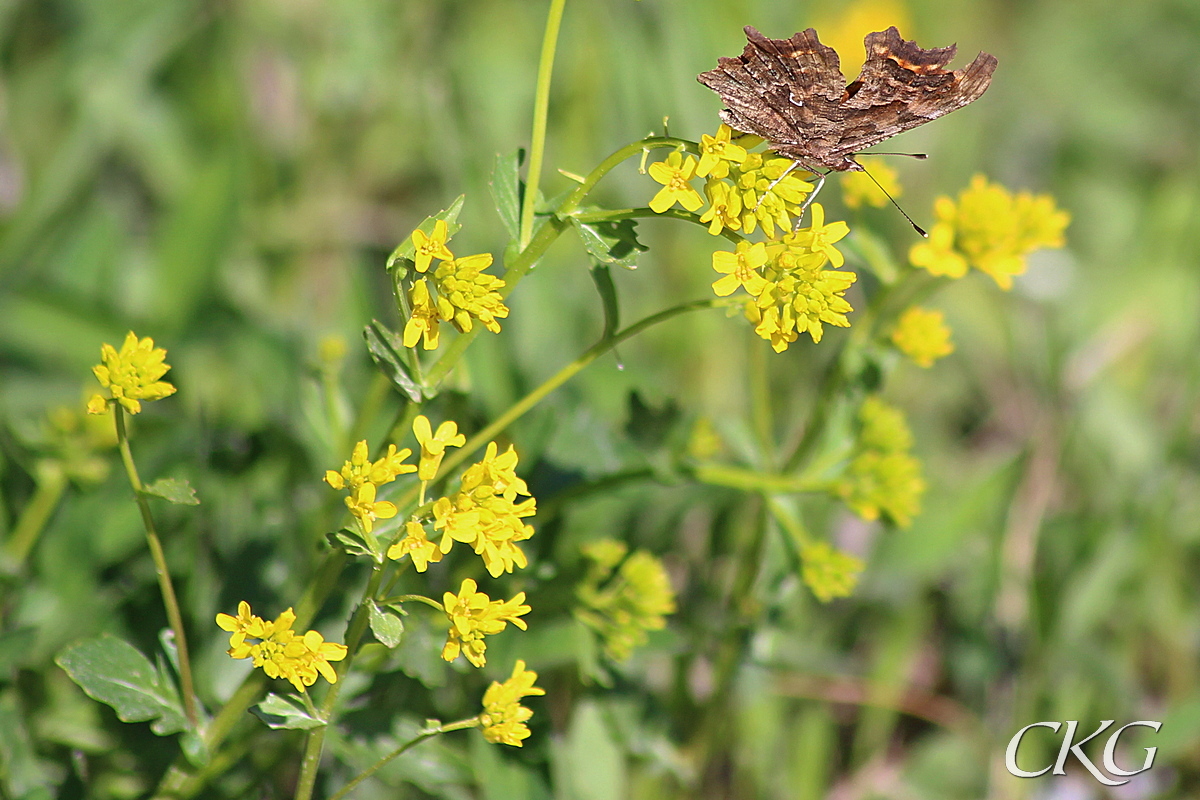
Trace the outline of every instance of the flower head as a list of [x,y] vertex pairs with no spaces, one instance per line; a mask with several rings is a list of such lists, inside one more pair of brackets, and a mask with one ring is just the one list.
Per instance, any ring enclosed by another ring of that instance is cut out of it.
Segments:
[[506,744],[519,747],[523,745],[523,740],[529,737],[530,731],[524,723],[532,717],[532,711],[520,705],[521,699],[527,696],[538,696],[546,694],[544,690],[533,685],[537,678],[537,673],[525,669],[525,661],[518,660],[509,679],[503,683],[493,682],[486,691],[483,700],[483,712],[480,716],[483,735],[488,742]]
[[767,262],[766,245],[762,242],[753,244],[743,241],[738,243],[735,253],[720,251],[714,252],[712,261],[714,270],[725,275],[711,285],[716,296],[726,297],[740,287],[745,289],[750,296],[758,296],[767,282],[757,270]]
[[733,131],[728,125],[721,123],[715,136],[702,134],[700,145],[701,156],[695,171],[695,177],[704,177],[711,174],[713,178],[721,179],[728,175],[730,164],[740,164],[746,159],[747,153],[745,148],[731,141]]
[[945,324],[943,312],[923,309],[915,306],[907,309],[901,316],[890,338],[896,347],[920,366],[929,367],[938,359],[953,352],[954,346],[950,339],[951,331]]
[[[153,339],[147,337],[139,340],[135,333],[130,330],[119,352],[108,343],[102,344],[102,363],[93,367],[93,372],[103,387],[109,390],[110,398],[117,402],[131,414],[138,414],[141,409],[140,400],[152,401],[164,398],[177,392],[172,384],[158,380],[171,368],[165,362],[166,349],[154,347]],[[106,410],[109,399],[100,394],[91,396],[87,407],[90,414],[101,414]]]
[[834,598],[850,596],[857,583],[858,575],[864,568],[863,561],[851,555],[834,549],[826,542],[821,541],[801,546],[802,567],[802,578],[813,593],[821,602],[828,602]]
[[696,157],[689,155],[685,158],[680,152],[674,150],[665,161],[652,163],[647,170],[652,178],[663,186],[650,202],[649,207],[656,213],[662,213],[674,206],[677,202],[689,211],[695,211],[703,205],[703,198],[688,182],[694,177],[697,164]]
[[811,251],[823,253],[835,268],[840,268],[844,263],[844,256],[832,245],[849,234],[849,229],[845,221],[835,221],[828,225],[824,225],[824,211],[820,202],[811,205],[811,224],[808,228],[799,230],[792,234],[792,243],[806,247]]
[[345,502],[351,513],[359,522],[364,532],[371,533],[375,520],[392,518],[397,514],[398,510],[394,504],[388,501],[376,501],[376,484],[368,482],[360,486],[345,498]]
[[416,346],[417,342],[423,340],[423,349],[428,350],[436,349],[439,342],[439,325],[444,313],[430,293],[428,283],[424,277],[414,282],[409,292],[411,315],[405,325],[403,336],[404,347],[412,348]]
[[461,333],[472,331],[474,320],[479,320],[491,333],[498,333],[501,329],[498,319],[508,318],[509,310],[502,300],[499,290],[505,286],[505,281],[483,271],[492,264],[493,258],[491,254],[483,253],[445,261],[435,270],[434,277],[438,296],[437,305],[441,320],[451,322]]
[[581,605],[576,611],[576,617],[597,632],[603,640],[606,654],[615,661],[622,661],[628,658],[634,648],[645,643],[649,631],[663,629],[666,624],[665,616],[675,612],[675,595],[661,560],[648,552],[639,550],[626,558],[627,548],[623,543],[608,538],[586,545],[583,552],[592,562],[587,574],[576,590]]
[[853,510],[865,519],[872,520],[885,516],[900,527],[908,527],[920,508],[920,501],[926,487],[918,460],[911,455],[912,435],[901,413],[875,397],[868,397],[860,409],[859,418],[861,425],[856,453],[850,461],[845,475],[837,488],[838,493]]
[[1039,248],[1064,246],[1063,233],[1069,221],[1069,214],[1056,208],[1053,199],[1047,195],[1036,196],[1026,192],[1014,195],[999,184],[990,184],[983,175],[976,175],[956,202],[946,197],[939,198],[934,205],[937,219],[928,241],[915,244],[910,251],[910,262],[935,274],[956,277],[965,274],[968,264],[990,275],[1002,289],[1011,288],[1013,276],[1024,273],[1027,254]]
[[291,608],[281,613],[275,621],[268,622],[252,614],[249,604],[242,600],[239,604],[237,617],[221,613],[216,616],[216,625],[231,633],[229,655],[235,659],[252,658],[255,667],[261,667],[270,678],[286,677],[301,693],[314,683],[318,675],[335,684],[338,676],[329,662],[343,660],[348,652],[344,645],[325,641],[318,631],[309,631],[299,635],[292,628],[296,618]]
[[437,544],[428,540],[424,526],[420,522],[409,520],[406,524],[406,536],[388,548],[387,557],[393,560],[400,560],[405,555],[410,555],[417,572],[425,572],[431,562],[435,563],[440,561],[443,555]]
[[523,630],[528,627],[520,617],[532,610],[528,605],[524,605],[525,593],[520,592],[508,601],[492,601],[487,594],[477,591],[477,583],[471,579],[464,579],[457,594],[446,592],[443,598],[443,606],[450,623],[448,637],[442,652],[442,659],[453,662],[460,654],[465,654],[469,662],[478,668],[486,664],[486,644],[483,637],[501,632],[510,623]]

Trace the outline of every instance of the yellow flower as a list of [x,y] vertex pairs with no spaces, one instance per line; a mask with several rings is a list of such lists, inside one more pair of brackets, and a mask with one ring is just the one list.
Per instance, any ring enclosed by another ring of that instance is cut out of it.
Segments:
[[[881,162],[874,162],[869,176],[866,171],[849,171],[842,173],[841,180],[843,201],[848,208],[856,209],[865,204],[877,207],[882,207],[888,204],[888,193],[894,198],[901,196],[902,188],[898,180],[898,173],[891,167]],[[887,194],[877,186],[875,180],[881,185]]]
[[[138,414],[141,409],[140,400],[152,401],[164,398],[177,392],[172,384],[158,380],[171,368],[165,362],[166,349],[155,348],[151,337],[140,339],[130,330],[119,352],[108,343],[102,344],[102,363],[93,367],[93,372],[103,387],[109,390],[110,397],[132,414]],[[98,414],[106,412],[109,399],[97,393],[90,398],[87,407],[88,413]]]
[[439,325],[441,314],[437,304],[431,296],[426,278],[421,278],[412,285],[409,294],[411,315],[405,326],[403,334],[403,343],[405,347],[412,348],[423,338],[423,349],[428,350],[436,349],[439,342]]
[[720,180],[710,178],[705,185],[705,194],[709,202],[709,208],[700,216],[700,221],[708,224],[709,234],[718,235],[725,229],[736,231],[741,228],[741,195],[727,183]]
[[766,246],[762,241],[751,245],[747,241],[738,242],[736,252],[716,251],[712,256],[713,269],[725,275],[712,284],[713,292],[720,297],[728,296],[741,286],[752,296],[758,296],[767,282],[757,270],[767,262]]
[[239,604],[237,617],[219,613],[215,618],[218,626],[231,633],[229,655],[235,659],[252,658],[255,667],[261,667],[270,678],[285,677],[302,693],[314,683],[319,674],[331,683],[337,683],[337,673],[328,662],[343,660],[348,652],[344,645],[324,641],[323,637],[318,631],[309,631],[299,636],[292,629],[296,616],[290,607],[274,621],[269,623],[252,614],[249,604],[242,600]]
[[396,516],[398,509],[393,503],[386,501],[376,502],[376,484],[368,482],[363,484],[349,496],[345,497],[345,502],[352,515],[356,517],[362,526],[364,532],[371,533],[375,519],[386,519]]
[[854,0],[851,2],[828,7],[836,10],[836,15],[817,20],[816,28],[820,33],[821,41],[835,50],[838,54],[842,71],[848,80],[852,80],[858,73],[865,59],[864,38],[867,33],[882,30],[894,24],[903,34],[911,30],[910,18],[904,3],[899,0]]
[[929,367],[938,359],[953,352],[954,346],[950,339],[951,331],[945,324],[943,312],[923,309],[915,306],[907,309],[901,316],[890,338],[896,347],[920,366]]
[[433,506],[435,530],[444,532],[439,547],[443,553],[449,552],[455,540],[471,545],[493,577],[528,565],[526,556],[517,543],[530,538],[534,532],[533,527],[522,522],[523,518],[536,514],[536,503],[532,497],[518,502],[518,496],[530,496],[525,482],[516,475],[517,454],[511,444],[505,453],[500,454],[494,442],[489,444],[483,460],[467,469],[460,481],[461,489],[451,498],[440,498]]
[[525,669],[525,661],[517,660],[510,678],[503,683],[493,682],[486,691],[483,700],[483,713],[479,716],[483,734],[488,742],[506,744],[519,747],[523,745],[523,740],[529,737],[530,731],[524,723],[532,717],[532,711],[520,705],[521,699],[527,696],[538,696],[546,694],[544,690],[533,685],[537,678],[537,673]]
[[499,333],[501,329],[498,319],[508,318],[509,312],[498,290],[505,286],[505,282],[498,277],[482,272],[494,261],[491,254],[483,253],[445,261],[437,269],[434,274],[438,296],[437,305],[441,319],[450,322],[461,332],[470,332],[473,327],[473,320],[479,320],[491,333]]
[[424,526],[419,522],[410,520],[406,524],[406,537],[391,545],[387,552],[387,557],[393,560],[400,560],[406,554],[410,556],[417,571],[422,573],[426,571],[429,563],[437,563],[442,559],[443,554],[436,544],[428,540]]
[[491,601],[488,595],[477,591],[477,583],[471,579],[464,579],[457,595],[446,591],[443,597],[443,606],[450,623],[448,637],[442,652],[442,659],[453,662],[460,654],[465,654],[469,662],[477,667],[483,667],[486,662],[484,636],[499,633],[510,623],[524,631],[528,626],[520,617],[532,610],[524,603],[526,593],[520,592],[509,601]]
[[1053,199],[1047,195],[1036,196],[1026,192],[1014,195],[1002,186],[989,183],[983,175],[976,175],[968,188],[961,192],[957,202],[945,197],[939,198],[934,205],[937,220],[927,242],[918,243],[910,251],[910,262],[935,274],[962,276],[969,264],[990,275],[1002,289],[1011,289],[1013,276],[1024,273],[1027,254],[1039,248],[1064,246],[1063,233],[1069,221],[1069,214],[1056,208]]
[[689,154],[685,159],[680,152],[675,151],[670,154],[665,162],[657,162],[649,166],[648,170],[651,177],[663,186],[650,202],[649,207],[656,213],[663,213],[677,202],[689,211],[694,212],[703,205],[703,199],[689,183],[695,173],[697,159]]
[[803,545],[801,549],[802,567],[802,579],[820,601],[827,602],[838,597],[846,597],[852,594],[857,583],[858,575],[864,568],[863,561],[849,554],[835,550],[827,543],[822,541]]
[[665,617],[675,612],[675,596],[662,561],[649,552],[640,550],[625,558],[627,547],[617,540],[604,539],[587,545],[582,549],[592,564],[576,592],[582,606],[576,610],[577,618],[596,631],[603,640],[606,654],[615,661],[622,661],[628,658],[634,648],[646,642],[648,631],[664,629],[666,622]]
[[815,202],[811,207],[811,224],[809,228],[801,229],[792,234],[792,239],[795,244],[805,247],[811,251],[823,253],[836,269],[844,265],[844,256],[832,245],[849,234],[849,229],[845,221],[835,221],[828,225],[824,225],[824,211],[821,204]]
[[910,454],[912,435],[901,413],[874,397],[868,397],[860,409],[859,416],[861,427],[857,448],[844,477],[837,487],[838,493],[853,510],[865,519],[872,520],[885,516],[900,527],[908,527],[920,508],[920,501],[926,486],[921,474],[920,462]]
[[418,415],[413,424],[414,434],[422,449],[417,476],[424,481],[433,480],[436,476],[445,452],[445,447],[462,447],[465,443],[465,436],[459,433],[455,421],[446,421],[440,424],[435,435],[432,431],[429,419],[423,415]]
[[745,148],[731,142],[732,129],[725,124],[720,123],[716,136],[702,134],[700,145],[701,156],[695,171],[695,177],[704,177],[711,174],[714,178],[724,178],[729,172],[729,163],[741,164],[748,154]]
[[435,223],[432,235],[428,235],[419,229],[413,232],[411,238],[415,251],[415,267],[418,272],[423,273],[428,270],[433,259],[450,260],[455,258],[447,246],[448,237],[448,226],[445,220],[439,219]]
[[399,451],[394,444],[390,444],[387,453],[375,462],[369,461],[369,452],[366,440],[361,440],[354,447],[351,458],[344,463],[340,472],[327,470],[323,480],[338,491],[348,486],[354,492],[366,483],[372,483],[378,486],[391,482],[399,475],[417,472],[417,466],[403,463],[412,453],[411,449],[405,448]]

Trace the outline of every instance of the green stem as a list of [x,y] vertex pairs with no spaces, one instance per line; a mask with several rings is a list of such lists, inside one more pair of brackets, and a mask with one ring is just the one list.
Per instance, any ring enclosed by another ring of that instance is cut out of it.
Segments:
[[9,566],[15,573],[27,558],[62,496],[67,484],[66,474],[60,461],[45,458],[38,463],[35,474],[36,486],[34,493],[25,506],[4,548],[6,557],[10,562]]
[[[312,730],[308,735],[294,800],[310,800],[314,788],[326,733],[340,689],[344,682],[340,680],[330,686],[321,704],[320,717],[328,723]],[[364,590],[362,598],[351,619],[346,636],[347,655],[337,669],[339,677],[346,675],[351,667],[368,623],[368,603],[373,603],[383,576],[382,565],[376,564]]]
[[443,461],[438,477],[446,475],[479,449],[487,444],[501,431],[532,408],[549,394],[586,367],[597,358],[627,339],[654,325],[690,311],[715,307],[721,300],[714,298],[688,302],[669,308],[643,319],[600,341],[508,409],[489,425],[477,433],[461,448]]
[[390,605],[408,602],[420,602],[430,606],[436,610],[444,612],[445,610],[443,605],[435,600],[421,595],[409,594],[403,595],[388,597],[379,602],[383,605]]
[[399,756],[416,745],[434,736],[453,731],[477,727],[482,723],[478,717],[468,719],[424,730],[417,736],[389,753],[358,775],[328,799],[331,800],[341,800],[360,783],[371,776],[393,759]]
[[827,482],[815,480],[802,476],[795,476],[783,474],[771,474],[736,467],[720,465],[708,465],[695,468],[692,472],[693,477],[700,483],[738,489],[746,491],[767,494],[779,494],[826,491],[829,487]]
[[538,72],[534,103],[529,166],[527,174],[525,194],[522,206],[519,245],[521,251],[527,247],[532,237],[536,202],[544,156],[550,87],[557,42],[566,0],[551,0],[545,28]]
[[112,403],[120,454],[141,515],[169,622],[173,632],[178,653],[180,679],[185,713],[193,730],[199,730],[199,718],[195,702],[193,681],[189,656],[180,609],[173,587],[165,557],[144,492],[131,452],[124,416],[124,408],[118,403]]
[[[669,137],[648,137],[620,148],[601,162],[568,197],[532,238],[527,246],[515,257],[502,277],[505,284],[500,290],[501,298],[506,298],[515,288],[517,284],[569,224],[566,219],[572,215],[604,175],[631,156],[648,149],[681,147],[696,150],[695,142]],[[447,350],[426,373],[425,386],[436,387],[450,373],[482,326],[476,325],[472,330],[457,337]]]

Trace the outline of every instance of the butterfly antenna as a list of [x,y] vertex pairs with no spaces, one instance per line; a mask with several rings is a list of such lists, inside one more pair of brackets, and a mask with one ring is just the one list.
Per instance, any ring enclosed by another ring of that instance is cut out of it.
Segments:
[[855,157],[863,155],[881,155],[898,156],[911,157],[918,160],[924,160],[928,158],[928,155],[924,153],[912,153],[890,152],[871,151],[869,152],[860,152],[855,154]]
[[[904,217],[908,221],[915,231],[925,238],[929,238],[928,233],[917,224],[904,210],[879,182],[864,167],[863,171],[888,199],[893,205]],[[900,155],[917,155],[915,154],[897,154]]]

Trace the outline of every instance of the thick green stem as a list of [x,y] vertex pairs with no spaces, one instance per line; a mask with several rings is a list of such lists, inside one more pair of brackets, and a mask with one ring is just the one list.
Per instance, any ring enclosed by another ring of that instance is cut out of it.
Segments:
[[358,775],[328,799],[331,800],[341,800],[360,783],[368,778],[392,760],[418,744],[434,736],[453,731],[477,727],[481,724],[479,717],[471,718],[425,730],[417,736],[389,753]]
[[67,476],[60,461],[46,458],[37,465],[35,491],[19,517],[11,536],[3,545],[8,565],[15,573],[27,558],[62,496],[67,484]]
[[526,248],[532,237],[536,201],[540,180],[540,174],[544,158],[550,87],[557,42],[566,0],[551,0],[544,33],[542,51],[540,57],[534,103],[529,166],[526,181],[526,189],[521,214],[519,244],[521,251]]
[[130,447],[124,417],[124,408],[118,403],[112,403],[120,454],[142,518],[150,551],[154,564],[169,623],[173,632],[178,655],[181,690],[185,713],[193,730],[199,730],[199,718],[195,702],[194,687],[189,656],[180,609],[173,587],[165,557],[133,458]]

